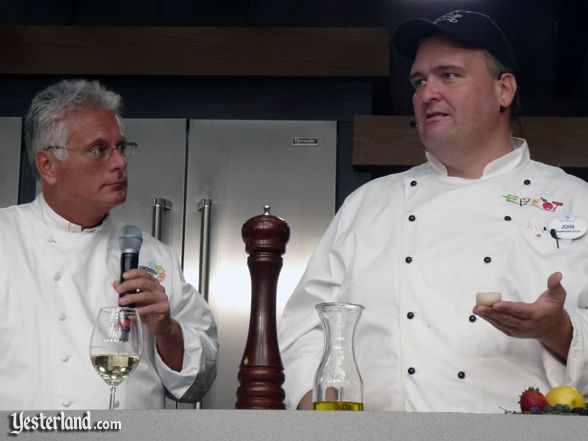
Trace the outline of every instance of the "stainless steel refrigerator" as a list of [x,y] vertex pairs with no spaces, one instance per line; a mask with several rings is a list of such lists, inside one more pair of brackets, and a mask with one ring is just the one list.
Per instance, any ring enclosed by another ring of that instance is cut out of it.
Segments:
[[[125,124],[126,138],[139,144],[137,154],[129,160],[129,186],[127,202],[114,210],[115,215],[128,223],[137,225],[174,247],[183,264],[186,278],[207,297],[218,324],[220,344],[220,357],[218,375],[213,387],[202,403],[204,408],[233,408],[236,400],[237,375],[248,332],[250,300],[250,278],[246,262],[247,257],[241,235],[242,224],[249,218],[263,213],[264,205],[271,205],[271,213],[286,220],[291,230],[278,286],[277,311],[278,321],[285,303],[296,285],[316,244],[332,219],[335,209],[336,121],[187,120],[183,119],[126,119]],[[14,205],[18,198],[22,118],[0,118],[0,145],[4,154],[0,166],[0,206]],[[177,407],[176,403],[169,401],[167,407]],[[191,407],[187,403],[178,407]]]
[[15,118],[5,117],[0,119],[0,150],[2,157],[0,164],[0,208],[16,204],[18,200],[19,177],[21,148],[21,128],[22,122],[21,118]]
[[144,119],[132,119],[125,122],[127,138],[140,144],[140,149],[129,163],[129,190],[127,202],[115,210],[117,216],[148,231],[152,231],[174,247],[182,260],[186,278],[206,296],[216,318],[219,330],[220,354],[218,375],[214,385],[202,403],[204,408],[233,408],[238,385],[237,374],[248,331],[250,300],[250,281],[240,227],[249,218],[263,213],[263,205],[271,205],[271,213],[286,220],[292,231],[278,285],[277,311],[278,321],[285,303],[296,285],[316,244],[326,229],[335,212],[336,121],[295,121]]

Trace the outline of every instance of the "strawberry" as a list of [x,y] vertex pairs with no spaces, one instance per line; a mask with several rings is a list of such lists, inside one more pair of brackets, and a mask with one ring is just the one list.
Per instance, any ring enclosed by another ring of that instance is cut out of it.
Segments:
[[519,402],[520,406],[522,412],[531,411],[531,408],[536,407],[542,411],[547,404],[545,396],[540,392],[538,388],[530,387],[525,390],[521,393]]

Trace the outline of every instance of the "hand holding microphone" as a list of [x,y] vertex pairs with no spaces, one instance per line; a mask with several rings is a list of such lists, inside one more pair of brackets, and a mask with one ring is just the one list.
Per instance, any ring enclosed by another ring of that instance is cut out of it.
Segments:
[[[142,232],[138,227],[131,225],[127,225],[122,228],[119,238],[119,244],[121,252],[120,265],[121,263],[120,283],[124,282],[123,275],[126,271],[138,268],[139,258],[139,252],[141,248],[143,240],[142,236]],[[135,292],[128,292],[120,295],[121,298],[128,294],[132,294]],[[134,307],[137,305],[132,304],[128,307]]]
[[[113,282],[113,287],[119,294],[119,305],[138,309],[143,323],[156,340],[159,353],[166,364],[172,369],[178,371],[182,370],[183,356],[183,337],[181,327],[171,316],[171,307],[164,287],[159,280],[143,270],[136,271],[139,261],[139,253],[143,241],[141,229],[131,225],[127,225],[120,231],[119,242],[121,253],[121,266],[120,281]],[[128,271],[132,271],[125,280],[122,275]],[[132,298],[127,299],[130,294]]]

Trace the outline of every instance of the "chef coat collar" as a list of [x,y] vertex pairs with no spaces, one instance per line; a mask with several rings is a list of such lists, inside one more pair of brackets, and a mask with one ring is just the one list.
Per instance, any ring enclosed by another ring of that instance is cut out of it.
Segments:
[[[530,159],[530,155],[528,149],[528,145],[524,139],[512,137],[511,140],[513,150],[509,153],[487,164],[483,171],[482,175],[480,179],[486,178],[500,174],[513,169]],[[446,175],[448,174],[447,170],[444,164],[430,152],[425,151],[425,155],[432,170],[437,174]]]
[[50,228],[54,228],[62,232],[77,233],[81,232],[87,234],[96,232],[102,229],[105,223],[109,221],[109,215],[105,218],[101,224],[95,227],[85,229],[78,225],[70,222],[55,212],[49,205],[44,198],[41,192],[36,198],[33,205],[37,210],[42,221],[46,223]]

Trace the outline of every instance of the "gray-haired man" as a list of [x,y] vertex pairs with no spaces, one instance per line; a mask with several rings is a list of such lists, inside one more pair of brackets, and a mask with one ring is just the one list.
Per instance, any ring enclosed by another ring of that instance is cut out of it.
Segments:
[[[89,359],[88,348],[93,321],[100,307],[135,304],[148,331],[144,333],[143,357],[132,376],[118,388],[117,408],[161,408],[164,404],[164,388],[177,397],[196,400],[208,390],[215,376],[217,355],[216,326],[207,305],[193,288],[185,282],[177,259],[172,249],[145,234],[138,269],[126,271],[123,284],[117,281],[120,269],[118,239],[123,224],[109,215],[110,210],[125,201],[127,188],[127,156],[136,146],[125,139],[119,111],[120,97],[94,81],[62,81],[47,88],[34,98],[25,121],[25,134],[29,157],[40,181],[42,192],[32,203],[0,210],[0,276],[3,286],[0,294],[0,344],[4,353],[0,368],[0,407],[7,409],[107,408],[106,386],[94,371]],[[153,268],[156,278],[140,267]],[[118,293],[137,292],[120,299]]]

